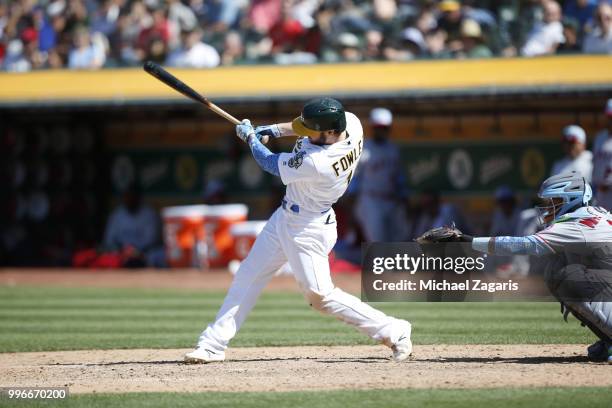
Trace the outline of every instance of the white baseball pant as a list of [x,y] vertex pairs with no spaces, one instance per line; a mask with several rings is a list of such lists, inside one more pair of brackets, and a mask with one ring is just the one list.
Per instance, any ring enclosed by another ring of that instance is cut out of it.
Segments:
[[279,207],[272,216],[256,240],[249,254],[237,272],[214,322],[209,325],[201,334],[198,345],[216,352],[224,352],[230,341],[237,333],[255,304],[262,290],[278,269],[288,260],[301,290],[312,307],[324,313],[332,315],[356,328],[376,340],[390,347],[407,331],[408,322],[388,316],[349,294],[334,286],[330,274],[328,255],[335,243],[337,236],[335,217],[333,209],[324,214],[297,214],[288,209]]

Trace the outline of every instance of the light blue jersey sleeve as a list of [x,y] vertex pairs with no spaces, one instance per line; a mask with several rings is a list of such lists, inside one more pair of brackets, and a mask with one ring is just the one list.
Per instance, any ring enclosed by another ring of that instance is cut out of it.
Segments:
[[251,137],[249,140],[249,145],[251,149],[253,156],[262,169],[267,172],[276,176],[280,176],[279,166],[278,163],[280,154],[273,153],[266,147],[255,137]]
[[535,235],[523,237],[512,237],[508,236],[496,237],[475,237],[472,242],[472,248],[477,251],[497,255],[528,255],[541,256],[553,254],[555,253],[554,249],[544,241]]

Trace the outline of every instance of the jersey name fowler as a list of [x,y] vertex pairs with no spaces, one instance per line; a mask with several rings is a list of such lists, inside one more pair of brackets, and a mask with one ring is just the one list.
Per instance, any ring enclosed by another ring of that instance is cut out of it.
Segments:
[[[341,176],[340,175],[340,171],[345,172],[352,167],[353,163],[357,162],[362,152],[362,144],[363,140],[359,139],[357,146],[355,147],[347,154],[339,160],[334,162],[332,165],[332,167],[337,177]],[[351,177],[349,174],[349,181]],[[352,174],[352,168],[351,171]]]

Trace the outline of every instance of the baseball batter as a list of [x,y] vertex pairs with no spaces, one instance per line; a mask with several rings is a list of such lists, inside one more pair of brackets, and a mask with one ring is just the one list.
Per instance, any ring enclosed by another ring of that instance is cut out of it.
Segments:
[[[286,195],[256,240],[249,254],[238,270],[215,320],[202,332],[195,350],[185,355],[185,362],[204,363],[225,360],[225,350],[244,322],[265,285],[284,263],[288,262],[301,289],[310,305],[321,312],[329,314],[353,326],[372,338],[392,348],[394,361],[406,360],[412,352],[411,325],[406,321],[390,317],[334,286],[330,276],[328,257],[337,237],[333,205],[345,192],[353,176],[363,150],[363,131],[359,119],[353,114],[345,111],[339,101],[329,98],[319,98],[306,103],[300,116],[291,122],[253,128],[246,118],[236,129],[238,137],[248,144],[257,163],[266,171],[281,178],[286,187]],[[263,135],[275,137],[298,136],[293,152],[276,154],[269,151],[260,141]]]

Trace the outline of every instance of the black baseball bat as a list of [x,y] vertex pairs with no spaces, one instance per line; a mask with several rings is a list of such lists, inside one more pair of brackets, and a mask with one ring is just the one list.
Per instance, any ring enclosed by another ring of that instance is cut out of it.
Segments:
[[239,120],[216,105],[210,101],[205,97],[167,71],[159,65],[151,61],[147,61],[143,67],[145,71],[165,84],[191,99],[197,102],[201,103],[214,112],[232,123],[236,125],[241,123]]

